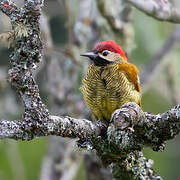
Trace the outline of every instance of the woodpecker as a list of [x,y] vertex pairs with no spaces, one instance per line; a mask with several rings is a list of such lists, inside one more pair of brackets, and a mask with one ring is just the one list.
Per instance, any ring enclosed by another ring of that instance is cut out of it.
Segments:
[[111,118],[112,113],[117,109],[121,108],[122,105],[128,102],[133,102],[137,103],[142,108],[141,101],[141,89],[138,74],[138,70],[136,66],[128,62],[128,59],[122,49],[113,41],[103,41],[96,44],[93,48],[91,52],[88,52],[81,55],[89,58],[93,62],[88,68],[87,73],[83,79],[80,89],[82,92],[85,101],[87,105],[90,109],[96,120],[102,120],[106,124],[108,124]]

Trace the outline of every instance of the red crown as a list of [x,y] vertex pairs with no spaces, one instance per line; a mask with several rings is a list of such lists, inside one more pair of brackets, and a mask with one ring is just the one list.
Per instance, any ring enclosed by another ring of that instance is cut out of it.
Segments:
[[120,48],[118,44],[117,45],[114,41],[110,41],[111,40],[107,41],[103,41],[98,43],[93,47],[93,51],[96,53],[99,53],[105,50],[110,50],[108,51],[114,52],[120,54],[121,58],[122,56],[124,60],[127,60],[127,58],[125,54],[121,48]]

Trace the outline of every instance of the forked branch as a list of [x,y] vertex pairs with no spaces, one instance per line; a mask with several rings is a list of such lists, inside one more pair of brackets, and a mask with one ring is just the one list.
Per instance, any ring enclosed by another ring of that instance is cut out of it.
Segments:
[[108,127],[99,122],[95,123],[85,119],[77,119],[69,117],[54,116],[50,115],[48,110],[43,103],[40,96],[38,86],[35,81],[33,75],[33,70],[37,69],[38,65],[41,60],[42,43],[40,37],[40,32],[39,21],[41,13],[41,8],[43,5],[43,1],[37,0],[26,0],[23,8],[19,9],[10,0],[0,0],[0,8],[5,14],[9,16],[12,24],[12,28],[14,32],[14,40],[13,45],[14,49],[10,56],[10,64],[11,66],[8,73],[9,77],[9,81],[18,93],[24,105],[25,109],[22,119],[18,121],[16,120],[11,121],[5,120],[0,120],[0,139],[9,138],[17,140],[30,140],[37,137],[53,135],[72,138],[79,138],[83,142],[87,141],[90,147],[96,150],[104,165],[111,165],[114,178],[119,179],[162,179],[152,170],[152,161],[145,158],[142,153],[142,148],[146,146],[152,147],[156,151],[164,148],[164,142],[175,137],[180,131],[180,105],[178,105],[167,112],[162,114],[155,115],[143,112],[141,108],[136,103],[128,103],[122,106],[122,108],[114,112],[111,122]]

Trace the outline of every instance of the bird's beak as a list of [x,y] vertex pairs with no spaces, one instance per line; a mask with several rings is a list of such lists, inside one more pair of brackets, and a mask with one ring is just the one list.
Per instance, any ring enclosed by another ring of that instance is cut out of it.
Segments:
[[95,60],[96,59],[98,55],[93,52],[87,52],[80,55],[83,56],[88,57],[92,60]]

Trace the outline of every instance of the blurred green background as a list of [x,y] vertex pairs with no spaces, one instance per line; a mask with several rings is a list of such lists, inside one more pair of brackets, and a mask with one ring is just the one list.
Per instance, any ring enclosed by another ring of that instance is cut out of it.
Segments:
[[[28,180],[32,180],[39,179],[41,171],[43,158],[47,152],[48,144],[48,138],[46,137],[23,142],[20,141],[16,142],[12,140],[0,140],[0,180],[19,180],[23,179]],[[180,80],[180,47],[178,42],[165,57],[161,60],[150,82],[143,90],[143,95],[142,99],[143,103],[143,110],[148,112],[157,113],[164,112],[176,104],[180,102],[177,96],[179,96],[180,86],[179,84]],[[160,22],[142,13],[137,10],[133,10],[133,15],[132,26],[134,30],[134,46],[130,57],[130,61],[138,66],[141,71],[148,63],[152,56],[160,50],[167,38],[173,30],[175,25],[165,22]],[[154,169],[166,180],[176,180],[180,179],[180,168],[179,164],[180,160],[180,138],[178,135],[176,138],[168,142],[164,151],[162,152],[154,152],[148,148],[143,149],[146,157],[154,160]],[[0,118],[19,119],[23,110],[21,103],[18,98],[18,97],[5,80],[8,66],[8,56],[12,49],[8,50],[4,46],[0,46],[1,67],[0,72],[0,96],[1,100],[0,107],[2,107]],[[67,46],[68,36],[67,16],[62,7],[59,6],[58,8],[56,3],[46,1],[46,4],[44,13],[47,15],[54,46],[54,49],[63,48]],[[66,113],[63,110],[64,106],[62,105],[61,98],[56,104],[56,109],[52,105],[56,98],[51,98],[50,92],[47,89],[49,84],[44,83],[48,80],[46,73],[48,72],[47,68],[49,61],[47,57],[46,60],[45,65],[43,64],[38,76],[36,77],[40,87],[41,96],[48,107],[57,114],[67,114],[76,116],[78,113],[70,111],[73,109],[68,109]],[[71,94],[73,94],[73,99],[83,103],[82,97],[79,90],[80,82],[86,68],[77,67],[75,72],[79,75],[74,81],[74,89],[69,93],[67,98],[71,98]],[[82,163],[76,179],[85,179],[84,172]],[[10,105],[12,100],[15,106],[16,102],[20,108],[15,107],[11,112],[6,111]],[[57,59],[61,62],[62,55],[52,51],[49,53],[58,54]],[[77,7],[71,8],[78,14],[78,3]],[[66,66],[72,60],[66,59]],[[66,74],[61,74],[62,76],[60,80],[63,79]],[[79,62],[83,61],[79,56]],[[7,90],[9,94],[4,95]],[[0,29],[1,33],[5,29]],[[0,17],[3,18],[2,13]],[[172,77],[169,76],[173,73]],[[4,26],[5,28],[10,26]],[[73,66],[77,66],[74,63]],[[11,99],[7,102],[5,101]]]

